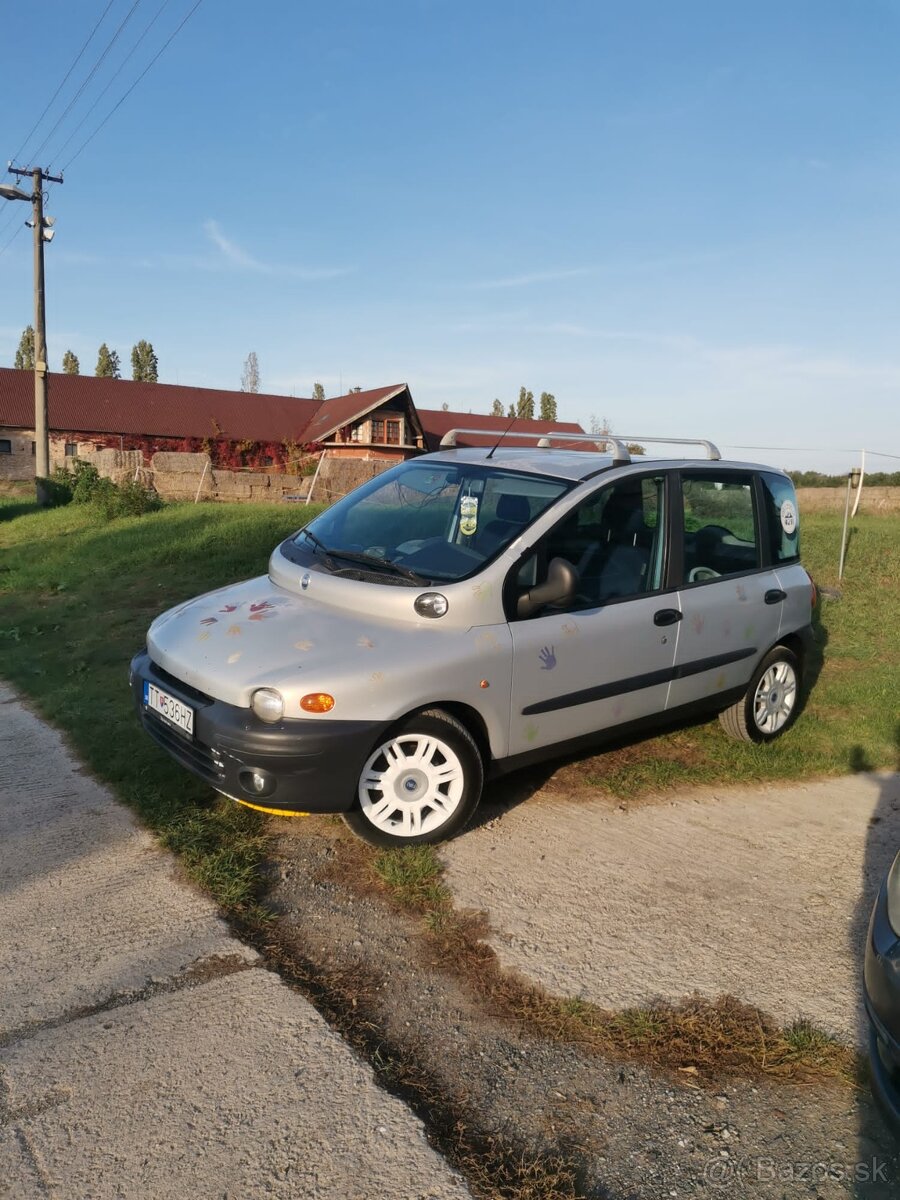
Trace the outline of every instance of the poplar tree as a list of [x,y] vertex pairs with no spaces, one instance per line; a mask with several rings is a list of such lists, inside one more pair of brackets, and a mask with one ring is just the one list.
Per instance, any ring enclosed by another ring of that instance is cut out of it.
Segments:
[[34,370],[35,358],[35,350],[34,346],[35,336],[33,327],[29,324],[22,333],[15,357],[14,364],[15,369]]
[[553,394],[545,391],[541,393],[540,400],[540,419],[553,422],[557,421],[557,405],[555,397]]
[[258,393],[260,389],[260,382],[258,361],[256,353],[251,351],[248,355],[245,361],[242,372],[241,381],[241,391],[249,393]]
[[158,360],[151,343],[143,339],[133,346],[131,354],[132,372],[132,377],[134,381],[158,383]]
[[112,378],[117,379],[121,378],[119,354],[114,350],[110,350],[105,341],[99,348],[95,373],[95,377]]

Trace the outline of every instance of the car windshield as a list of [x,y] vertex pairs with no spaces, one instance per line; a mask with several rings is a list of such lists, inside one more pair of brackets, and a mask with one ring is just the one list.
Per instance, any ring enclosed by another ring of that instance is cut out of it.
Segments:
[[469,464],[428,463],[420,460],[398,466],[372,480],[326,510],[293,539],[294,546],[308,551],[323,568],[340,574],[367,573],[385,576],[385,582],[419,584],[435,581],[456,581],[472,574],[501,551],[573,485],[567,481]]

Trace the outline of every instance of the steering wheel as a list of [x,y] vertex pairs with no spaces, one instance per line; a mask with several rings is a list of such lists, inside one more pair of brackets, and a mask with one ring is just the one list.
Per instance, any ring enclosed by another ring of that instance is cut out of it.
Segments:
[[700,565],[692,568],[689,572],[687,581],[690,583],[710,580],[721,577],[720,573],[710,567]]

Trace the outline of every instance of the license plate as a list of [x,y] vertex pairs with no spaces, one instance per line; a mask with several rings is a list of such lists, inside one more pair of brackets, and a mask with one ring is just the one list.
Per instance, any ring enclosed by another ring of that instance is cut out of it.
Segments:
[[167,722],[189,736],[193,736],[194,710],[176,698],[167,693],[148,681],[144,681],[143,699],[146,707]]

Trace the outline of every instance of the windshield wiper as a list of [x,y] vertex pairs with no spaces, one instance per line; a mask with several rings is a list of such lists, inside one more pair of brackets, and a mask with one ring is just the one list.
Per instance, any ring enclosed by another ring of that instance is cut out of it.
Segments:
[[327,548],[326,552],[333,557],[392,572],[420,585],[429,584],[429,580],[421,576],[411,569],[391,560],[362,552],[348,551],[341,549]]
[[323,557],[329,569],[333,570],[335,566],[333,559],[331,558],[332,552],[317,535],[307,528],[303,528],[300,532],[313,543],[316,548],[322,551]]

